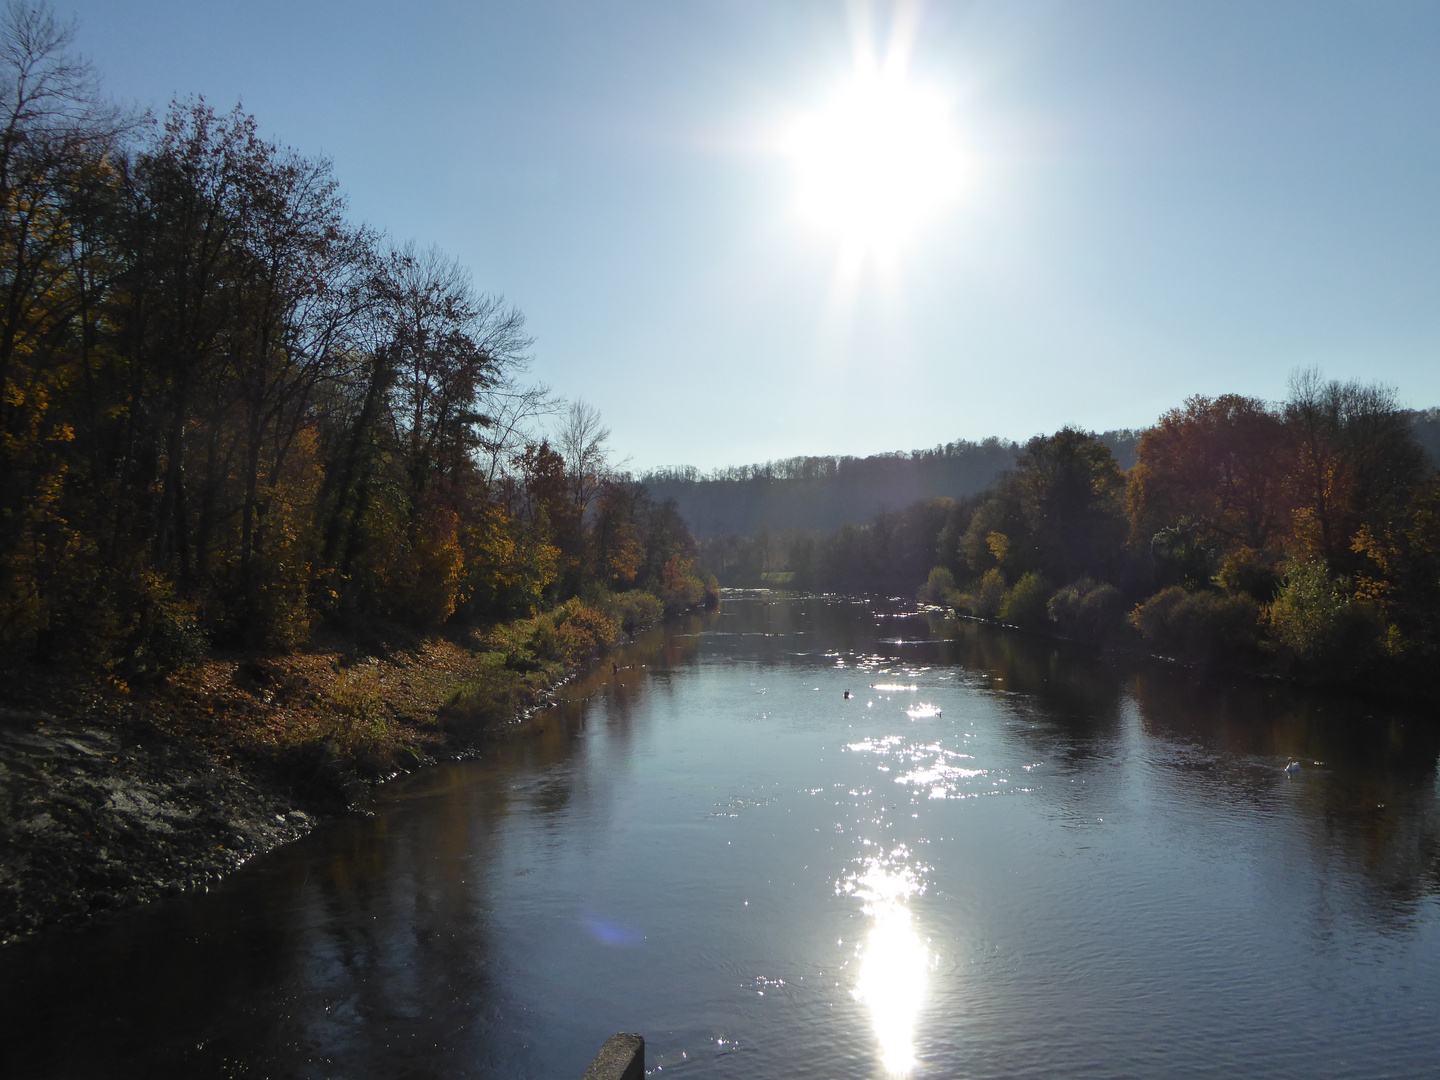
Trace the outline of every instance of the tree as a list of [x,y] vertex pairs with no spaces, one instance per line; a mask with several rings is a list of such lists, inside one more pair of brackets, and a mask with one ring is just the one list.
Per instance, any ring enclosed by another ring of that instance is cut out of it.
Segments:
[[1377,384],[1325,382],[1315,368],[1295,372],[1283,414],[1294,457],[1290,481],[1294,512],[1288,546],[1296,559],[1319,558],[1332,570],[1351,572],[1356,566],[1352,540],[1363,525],[1377,535],[1396,528],[1403,519],[1413,491],[1424,476],[1425,460],[1406,415],[1399,409],[1393,389]]
[[1236,395],[1215,397],[1193,396],[1181,408],[1170,410],[1140,437],[1137,462],[1130,475],[1127,497],[1131,545],[1151,545],[1153,537],[1186,521],[1195,528],[1195,540],[1224,553],[1244,546],[1261,552],[1287,524],[1288,514],[1285,485],[1288,443],[1283,421],[1260,400]]
[[645,538],[643,525],[651,505],[650,497],[644,485],[624,477],[607,479],[600,485],[592,537],[594,569],[601,581],[613,588],[627,588],[635,584],[645,564]]
[[1051,436],[1033,437],[1022,451],[1014,475],[1022,515],[1030,537],[1036,568],[1054,581],[1069,582],[1089,573],[1105,581],[1117,573],[1125,529],[1122,509],[1126,481],[1109,449],[1095,435],[1067,427]]
[[[327,162],[309,160],[260,138],[255,120],[237,109],[221,117],[202,100],[173,104],[160,138],[129,169],[130,204],[122,237],[129,270],[111,306],[118,346],[147,377],[135,390],[139,437],[153,444],[154,466],[161,478],[149,528],[156,565],[174,573],[185,592],[212,581],[234,593],[233,628],[246,636],[266,636],[260,614],[269,571],[279,565],[269,553],[268,513],[284,482],[317,489],[319,477],[302,476],[287,467],[298,437],[314,423],[313,402],[319,386],[344,376],[370,296],[368,286],[373,277],[373,236],[345,223],[344,204]],[[309,540],[284,560],[289,574],[318,554]],[[148,486],[151,478],[136,474],[135,487]]]
[[480,433],[480,446],[475,456],[480,477],[487,490],[493,489],[505,473],[509,463],[537,439],[531,427],[543,418],[555,415],[560,409],[560,401],[546,384],[524,385],[516,377],[518,362],[492,389],[489,396],[488,424]]
[[556,438],[556,448],[564,458],[571,499],[582,517],[589,509],[608,471],[608,442],[611,431],[602,424],[599,411],[580,398],[570,403]]
[[408,245],[389,254],[380,287],[383,293],[382,311],[394,355],[393,414],[397,443],[405,452],[410,489],[417,495],[431,484],[473,468],[473,454],[483,446],[480,431],[492,423],[486,409],[489,393],[502,386],[507,375],[525,364],[531,340],[525,333],[523,316],[500,297],[476,293],[467,270],[435,248],[420,253]]
[[[102,102],[93,72],[66,52],[74,32],[41,6],[14,2],[0,18],[0,637],[8,653],[64,647],[105,662],[157,655],[157,644],[203,640],[198,628],[235,640],[286,646],[302,638],[320,614],[380,613],[429,625],[462,612],[473,618],[530,609],[567,570],[566,586],[578,588],[588,551],[582,515],[606,471],[603,432],[591,411],[576,412],[575,469],[545,443],[531,446],[535,421],[556,408],[548,389],[519,383],[529,344],[520,313],[497,296],[480,294],[463,268],[434,249],[379,249],[373,231],[350,223],[329,163],[274,144],[240,108],[220,115],[202,99],[173,102],[162,126],[146,131]],[[667,564],[651,550],[648,512],[627,512],[608,544],[607,580],[626,584],[649,573],[658,583]],[[689,580],[682,558],[669,578]],[[158,671],[148,659],[125,670]]]
[[75,36],[75,23],[58,23],[47,5],[10,0],[0,18],[0,200],[0,389],[0,432],[11,431],[12,413],[26,406],[13,370],[20,355],[32,364],[43,360],[67,334],[81,293],[74,278],[76,196],[95,183],[105,183],[102,164],[121,137],[138,123],[102,101],[97,77],[88,63],[68,52]]
[[[136,123],[102,101],[94,71],[69,51],[75,25],[58,23],[46,5],[11,1],[0,16],[0,586],[0,640],[35,644],[42,636],[59,637],[66,610],[81,620],[95,618],[103,566],[90,516],[100,505],[94,429],[109,420],[108,410],[95,394],[92,347],[97,321],[97,290],[110,271],[98,236],[114,202],[117,148]],[[92,496],[83,507],[75,502],[76,486],[89,487]]]

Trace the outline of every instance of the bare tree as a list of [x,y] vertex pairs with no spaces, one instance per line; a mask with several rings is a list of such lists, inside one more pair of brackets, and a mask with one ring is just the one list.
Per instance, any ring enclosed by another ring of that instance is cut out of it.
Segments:
[[483,447],[480,431],[493,423],[486,410],[508,376],[527,363],[531,338],[525,333],[523,315],[501,297],[476,293],[468,271],[434,247],[421,253],[409,245],[390,254],[383,306],[395,352],[394,416],[405,429],[397,432],[398,442],[406,447],[414,491],[424,490],[432,473],[446,474]]
[[1341,569],[1352,560],[1351,538],[1361,524],[1380,530],[1403,517],[1414,486],[1425,473],[1424,455],[1393,389],[1378,383],[1326,381],[1316,367],[1293,372],[1283,413],[1297,455],[1291,481],[1297,509],[1296,518],[1310,533],[1317,554]]
[[108,120],[116,128],[125,125],[118,111],[102,102],[99,77],[88,60],[68,52],[78,31],[76,21],[58,22],[48,4],[9,0],[0,19],[0,98],[4,111],[3,153],[7,155],[39,132],[53,134],[92,129]]
[[581,513],[588,509],[609,470],[609,429],[603,426],[599,410],[580,399],[571,402],[555,439],[556,446],[564,460],[570,497]]
[[534,425],[543,418],[555,416],[561,410],[562,402],[546,384],[524,385],[512,376],[502,380],[489,394],[488,425],[482,434],[476,456],[479,469],[487,488],[494,486],[507,471],[516,457],[529,445],[537,441]]
[[[86,60],[68,52],[75,35],[75,22],[58,23],[47,4],[11,0],[0,15],[0,388],[13,378],[12,365],[19,353],[40,364],[70,329],[73,316],[86,299],[85,280],[77,272],[89,236],[82,208],[103,182],[101,165],[119,138],[139,122],[101,99],[98,75]],[[0,427],[4,422],[10,393],[0,393]]]

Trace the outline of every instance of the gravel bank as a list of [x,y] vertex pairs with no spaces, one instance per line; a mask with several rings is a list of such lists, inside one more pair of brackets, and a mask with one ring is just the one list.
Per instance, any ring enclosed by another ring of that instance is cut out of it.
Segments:
[[10,943],[50,924],[72,922],[100,912],[207,885],[256,854],[304,834],[316,819],[279,790],[264,788],[238,770],[215,764],[207,754],[148,724],[85,723],[85,718],[65,721],[45,712],[0,708],[0,943]]
[[[296,838],[327,817],[365,811],[373,783],[440,757],[456,756],[488,723],[469,723],[464,737],[444,731],[436,712],[458,685],[494,675],[493,662],[449,640],[409,638],[376,644],[337,640],[285,657],[214,657],[159,686],[131,688],[83,672],[13,671],[0,676],[0,946],[47,928],[210,884],[254,856]],[[540,690],[526,684],[506,702],[533,702]]]

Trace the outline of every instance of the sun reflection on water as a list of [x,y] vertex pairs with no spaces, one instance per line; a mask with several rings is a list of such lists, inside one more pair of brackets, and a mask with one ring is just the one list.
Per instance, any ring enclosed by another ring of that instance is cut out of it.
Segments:
[[886,854],[862,861],[863,871],[843,882],[842,889],[860,899],[872,924],[862,948],[859,975],[852,994],[869,1009],[883,1067],[891,1075],[906,1075],[913,1069],[916,1060],[914,1039],[917,1017],[923,1003],[930,960],[928,949],[916,931],[908,904],[909,898],[925,891],[919,869],[907,863],[908,852],[903,845]]

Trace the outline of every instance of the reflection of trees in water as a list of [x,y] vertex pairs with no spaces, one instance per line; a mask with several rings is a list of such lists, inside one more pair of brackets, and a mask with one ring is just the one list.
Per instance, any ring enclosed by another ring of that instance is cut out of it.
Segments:
[[697,662],[703,639],[700,635],[717,620],[714,612],[687,616],[662,628],[657,628],[618,655],[613,662],[618,672],[608,662],[598,674],[602,681],[595,689],[603,696],[607,734],[628,746],[638,732],[634,729],[641,701],[653,694],[674,695],[673,671],[693,667]]
[[403,1075],[421,1060],[450,1059],[495,1068],[515,1036],[511,1030],[496,1031],[503,1004],[493,966],[488,922],[489,889],[500,826],[515,809],[513,795],[504,783],[480,782],[461,768],[443,767],[425,778],[423,812],[400,811],[349,826],[346,845],[331,845],[332,857],[310,870],[298,912],[299,934],[290,951],[292,965],[284,980],[286,997],[299,1005],[280,1027],[280,1044],[339,1075]]
[[[1440,729],[1422,717],[1389,707],[1271,684],[1218,681],[1185,669],[1162,668],[1149,661],[1128,661],[1016,632],[964,621],[951,624],[960,666],[988,677],[1013,719],[1005,731],[1062,773],[1084,774],[1085,784],[1055,785],[1048,793],[1065,813],[1084,817],[1112,800],[1126,780],[1121,763],[1139,756],[1158,776],[1171,778],[1169,797],[1206,802],[1227,811],[1242,807],[1273,816],[1276,829],[1296,823],[1320,881],[1346,876],[1360,882],[1371,912],[1386,918],[1408,915],[1422,899],[1440,894],[1440,802],[1435,791]],[[1288,776],[1280,769],[1289,760],[1302,762],[1300,773]],[[1144,745],[1126,746],[1139,733]]]
[[221,1075],[226,1058],[248,1060],[265,1053],[265,1023],[230,1014],[228,1002],[269,1000],[283,975],[296,934],[286,915],[300,876],[289,864],[255,884],[252,875],[241,874],[252,886],[238,891],[233,882],[213,893],[127,912],[115,923],[102,922],[7,947],[0,969],[0,1016],[4,1016],[4,1033],[0,1040],[0,1075],[15,1077],[166,1074]]
[[867,601],[832,597],[753,594],[725,599],[715,630],[731,636],[714,641],[711,648],[719,655],[781,666],[811,666],[824,651],[853,655],[869,654],[876,645],[875,607]]
[[[696,663],[701,643],[700,634],[717,620],[714,613],[685,615],[680,622],[671,626],[661,639],[663,661],[663,667],[673,669],[690,667]],[[657,667],[662,666],[659,661],[651,661]]]
[[1414,916],[1421,901],[1440,894],[1440,811],[1432,785],[1396,783],[1392,777],[1368,771],[1359,775],[1307,779],[1302,803],[1318,826],[1310,833],[1316,858],[1326,870],[1357,872],[1382,908],[1398,916]]
[[481,755],[506,774],[530,777],[524,787],[529,794],[525,812],[555,814],[569,806],[578,777],[573,758],[598,710],[603,714],[607,736],[627,746],[637,734],[634,725],[642,698],[667,689],[670,669],[694,664],[702,639],[698,636],[714,619],[713,614],[688,616],[679,622],[642,632],[633,641],[584,670],[558,692],[556,705],[538,710],[518,728],[488,740]]
[[1036,751],[1073,766],[1114,753],[1122,728],[1123,677],[1099,655],[1019,632],[998,629],[962,619],[955,627],[958,660],[962,668],[988,676],[996,691],[1018,696],[998,699],[1015,717],[1017,734]]
[[242,871],[209,895],[131,913],[111,925],[95,925],[67,939],[34,942],[37,964],[27,969],[24,951],[11,951],[0,977],[0,998],[8,1029],[0,1055],[6,1075],[414,1075],[428,1060],[464,1063],[446,1075],[489,1075],[504,1071],[521,1038],[509,1013],[503,1030],[496,1025],[502,1011],[487,918],[496,832],[512,806],[506,784],[476,783],[444,765],[424,775],[424,813],[399,808],[384,817],[333,823],[320,835],[271,854],[256,871]]
[[[1289,687],[1217,684],[1184,672],[1141,671],[1132,680],[1144,735],[1175,750],[1171,758],[1156,763],[1171,770],[1188,772],[1182,794],[1252,807],[1278,815],[1298,815],[1307,848],[1322,880],[1347,875],[1362,883],[1373,910],[1385,916],[1408,915],[1420,899],[1440,893],[1440,808],[1435,789],[1436,764],[1440,749],[1440,732],[1421,716],[1367,702],[1311,693]],[[1300,772],[1288,776],[1279,770],[1285,761],[1299,761]]]
[[827,654],[837,654],[848,661],[863,657],[905,667],[954,666],[958,661],[944,618],[937,612],[918,609],[915,603],[902,600],[755,593],[726,599],[714,629],[725,637],[713,638],[707,651],[715,656],[779,666],[810,669]]
[[[570,703],[540,711],[520,732],[488,742],[480,753],[484,765],[443,766],[418,775],[395,794],[403,803],[382,817],[342,824],[323,863],[309,864],[291,892],[292,910],[280,913],[269,967],[229,994],[206,993],[205,1001],[276,1000],[281,1014],[261,1007],[225,1044],[225,1057],[278,1073],[304,1076],[308,1061],[318,1075],[410,1075],[427,1062],[445,1062],[445,1075],[498,1075],[516,1071],[519,1056],[545,1034],[504,998],[503,986],[525,984],[525,972],[498,971],[489,923],[491,883],[506,821],[516,818],[556,818],[572,805],[585,780],[576,751],[602,693],[607,735],[629,742],[640,699],[655,686],[654,674],[694,661],[700,638],[673,638],[674,626],[644,634],[615,656],[618,674],[605,661],[566,687]],[[705,621],[697,617],[680,626],[679,633],[698,633]],[[233,956],[217,957],[218,970],[234,970]]]
[[1273,756],[1307,760],[1346,761],[1423,779],[1433,773],[1439,739],[1414,717],[1409,724],[1403,712],[1380,705],[1269,683],[1215,681],[1185,670],[1160,670],[1144,665],[1133,674],[1132,683],[1147,735],[1179,742],[1197,742],[1234,757]]

